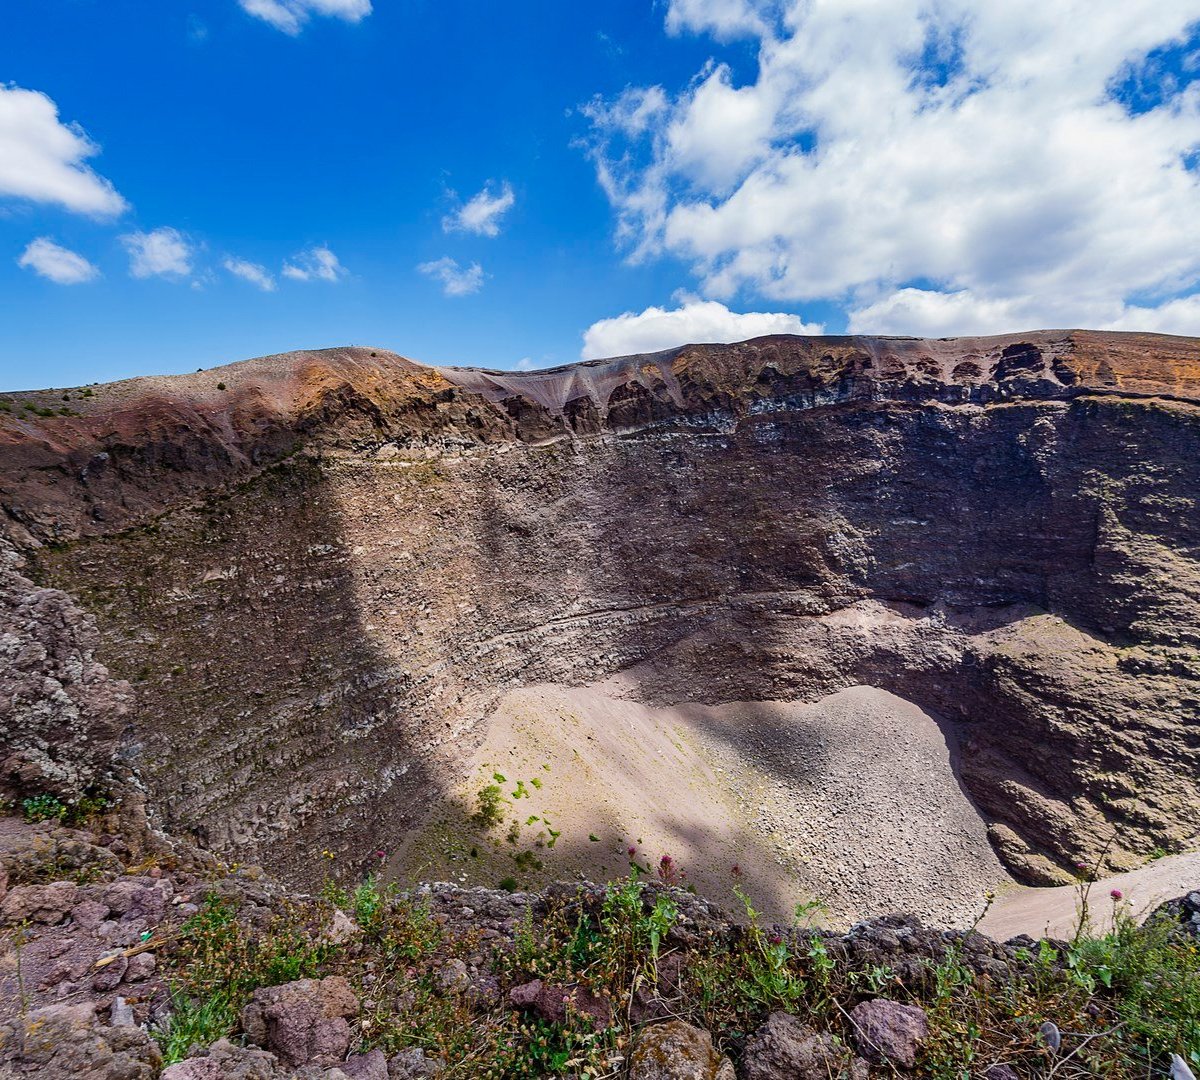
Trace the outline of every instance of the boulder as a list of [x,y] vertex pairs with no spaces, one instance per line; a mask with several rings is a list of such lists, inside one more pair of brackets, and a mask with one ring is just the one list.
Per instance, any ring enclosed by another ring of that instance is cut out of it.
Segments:
[[75,883],[67,881],[58,881],[47,884],[17,886],[9,889],[0,906],[0,921],[11,925],[26,921],[30,921],[53,925],[62,922],[74,905],[79,888]]
[[827,1033],[816,1031],[792,1015],[782,1012],[774,1012],[747,1043],[743,1057],[742,1074],[745,1080],[827,1080],[831,1077],[846,1076],[858,1080],[868,1075],[868,1065]]
[[92,899],[88,899],[76,904],[71,911],[71,917],[73,922],[82,929],[94,931],[107,919],[110,913],[110,909],[102,903]]
[[710,1033],[679,1020],[671,1020],[644,1028],[630,1056],[629,1080],[736,1080],[732,1062],[714,1047]]
[[929,1026],[923,1009],[885,999],[876,999],[860,1003],[850,1012],[856,1045],[860,1054],[874,1064],[891,1064],[904,1069],[913,1069],[919,1049],[929,1034]]
[[446,993],[457,993],[466,991],[471,986],[471,979],[466,963],[460,959],[451,959],[441,966],[436,976],[439,987]]
[[324,930],[322,936],[323,940],[335,946],[341,946],[361,935],[362,931],[358,924],[344,912],[335,908],[328,925]]
[[340,976],[330,976],[320,980],[308,979],[256,990],[251,1001],[242,1011],[242,1026],[250,1041],[273,1052],[285,1063],[296,1067],[308,1064],[331,1066],[341,1063],[349,1048],[351,1033],[347,1018],[357,1015],[359,1003],[348,982]]
[[136,1027],[109,1027],[99,1022],[90,1004],[57,1004],[29,1012],[26,1016],[15,1018],[0,1028],[0,1076],[22,1075],[51,1078],[70,1077],[91,1080],[151,1080],[159,1075],[162,1062],[160,1049],[146,1032]]
[[95,971],[92,980],[92,988],[102,993],[114,990],[121,982],[130,963],[129,959],[118,952],[115,956],[102,958],[109,961]]
[[151,923],[156,923],[162,919],[169,897],[173,891],[167,882],[150,878],[126,878],[114,882],[105,889],[101,899],[110,909],[112,913],[125,919],[144,918]]
[[984,1080],[1020,1080],[1018,1074],[1009,1066],[1005,1064],[995,1064],[987,1068],[984,1073]]
[[157,960],[154,952],[143,952],[133,956],[129,960],[124,977],[127,982],[136,982],[143,981],[149,978],[155,973],[157,966]]
[[283,1080],[292,1072],[278,1067],[275,1056],[260,1049],[236,1046],[227,1039],[220,1039],[200,1054],[169,1066],[160,1076],[160,1080]]
[[1196,890],[1161,905],[1149,916],[1151,921],[1164,919],[1171,923],[1177,923],[1182,933],[1200,942],[1200,890]]

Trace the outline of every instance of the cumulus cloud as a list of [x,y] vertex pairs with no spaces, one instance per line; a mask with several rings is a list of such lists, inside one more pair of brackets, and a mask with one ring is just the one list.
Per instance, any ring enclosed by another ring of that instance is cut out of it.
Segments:
[[1200,336],[1200,294],[1170,300],[1155,307],[1131,305],[1125,306],[1119,316],[1100,326],[1104,329],[1165,333],[1189,336]]
[[481,265],[476,262],[464,267],[451,257],[447,256],[440,259],[420,264],[417,268],[419,272],[440,282],[445,296],[452,297],[466,296],[478,292],[482,287],[484,275]]
[[639,313],[629,312],[593,323],[584,333],[584,342],[581,354],[584,359],[653,352],[686,344],[735,342],[772,334],[822,334],[823,326],[816,324],[807,324],[797,315],[778,312],[733,312],[720,302],[689,299],[674,309],[650,307]]
[[[970,0],[780,0],[670,0],[666,29],[729,37],[751,33],[759,42],[757,72],[741,83],[730,66],[711,61],[679,92],[639,86],[584,108],[591,123],[588,150],[617,216],[617,236],[635,261],[665,254],[687,260],[707,297],[755,296],[792,303],[820,299],[844,304],[852,328],[893,331],[938,328],[1084,325],[1145,317],[1126,306],[1134,296],[1150,311],[1171,303],[1176,321],[1200,282],[1200,79],[1162,76],[1151,54],[1198,38],[1195,0],[1162,0],[1148,9],[1117,0],[1025,0],[981,5]],[[1121,89],[1136,84],[1137,103]]]
[[515,203],[515,194],[507,181],[502,184],[498,193],[493,194],[491,181],[466,203],[444,218],[442,224],[445,232],[464,231],[495,238],[500,232],[500,220]]
[[356,24],[372,12],[371,0],[239,0],[240,7],[247,13],[264,21],[281,31],[292,36],[299,34],[313,15],[335,17]]
[[231,274],[254,285],[264,291],[271,292],[276,290],[276,284],[274,277],[261,265],[236,257],[230,256],[223,259],[223,266]]
[[127,209],[127,204],[108,180],[97,174],[84,162],[99,153],[99,148],[78,125],[60,121],[56,103],[43,93],[0,83],[0,197],[8,196],[61,206],[71,211],[101,218],[119,215]]
[[69,285],[85,283],[96,279],[99,275],[98,269],[84,257],[69,249],[63,247],[46,237],[40,237],[31,242],[17,261],[20,267],[32,270],[39,275],[58,284]]
[[130,272],[133,277],[143,279],[155,276],[184,277],[191,274],[194,249],[190,241],[179,231],[170,227],[161,227],[149,232],[136,232],[124,235],[120,238],[130,257]]
[[754,5],[744,0],[672,0],[668,9],[666,21],[668,33],[679,34],[686,31],[697,32],[710,32],[719,40],[723,41],[742,36],[761,36],[767,32],[767,22]]
[[282,266],[282,275],[290,279],[305,282],[312,281],[336,282],[349,273],[337,257],[327,246],[317,245],[298,253]]

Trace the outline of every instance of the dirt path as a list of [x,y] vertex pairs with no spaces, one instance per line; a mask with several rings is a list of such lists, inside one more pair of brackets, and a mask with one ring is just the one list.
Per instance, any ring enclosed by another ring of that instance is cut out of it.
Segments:
[[[1115,905],[1126,905],[1140,921],[1160,903],[1200,888],[1200,851],[1161,858],[1135,870],[1093,883],[1089,893],[1090,922],[1094,930],[1103,931],[1111,927]],[[1022,934],[1068,938],[1075,932],[1079,916],[1079,890],[1071,886],[1035,889],[1015,886],[1014,890],[999,897],[980,924],[981,931],[1000,941]],[[1122,893],[1119,901],[1110,896],[1113,889]]]

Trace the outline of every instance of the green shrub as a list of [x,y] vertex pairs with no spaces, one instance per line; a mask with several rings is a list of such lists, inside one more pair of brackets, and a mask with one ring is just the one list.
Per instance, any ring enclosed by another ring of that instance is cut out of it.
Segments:
[[68,815],[68,807],[59,799],[50,795],[43,794],[23,799],[21,805],[23,816],[28,822],[40,822],[50,820],[57,820],[61,821]]
[[501,823],[505,815],[502,790],[498,784],[493,783],[482,786],[477,793],[477,810],[473,817],[476,824],[484,828],[491,828]]

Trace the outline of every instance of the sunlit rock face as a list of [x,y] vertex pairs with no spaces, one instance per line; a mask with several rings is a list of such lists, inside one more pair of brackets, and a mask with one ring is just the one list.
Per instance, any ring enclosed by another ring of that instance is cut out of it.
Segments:
[[[106,757],[128,764],[158,824],[228,855],[310,882],[334,866],[355,871],[404,842],[452,791],[504,694],[543,683],[577,687],[621,675],[622,694],[647,706],[817,700],[849,686],[876,686],[945,721],[959,779],[1003,864],[1026,882],[1065,881],[1077,861],[1122,868],[1199,839],[1200,811],[1200,342],[1152,336],[1062,332],[984,339],[767,338],[522,374],[429,368],[369,348],[287,354],[193,375],[116,383],[72,401],[73,416],[42,417],[19,407],[0,413],[0,486],[12,579],[7,611],[29,613],[29,590],[56,589],[56,617],[88,673],[60,732],[12,720],[3,731],[4,782],[12,794],[102,779]],[[97,735],[84,754],[78,735],[94,721]],[[25,615],[12,641],[38,637]]]

